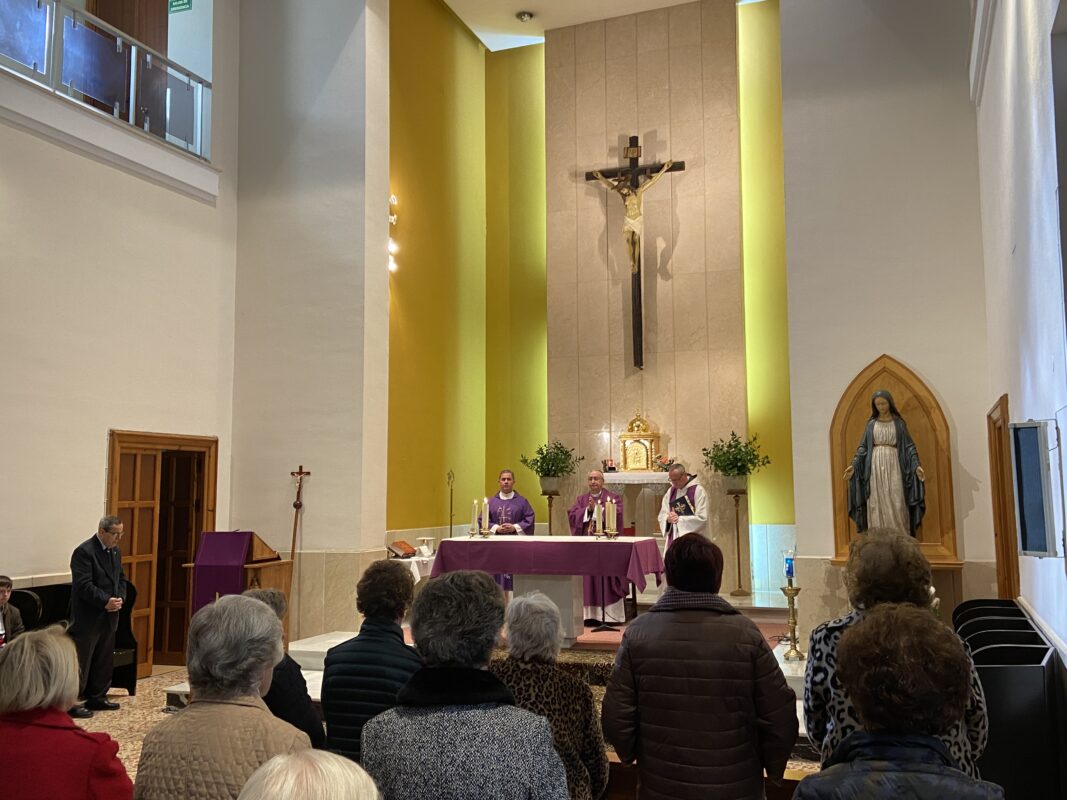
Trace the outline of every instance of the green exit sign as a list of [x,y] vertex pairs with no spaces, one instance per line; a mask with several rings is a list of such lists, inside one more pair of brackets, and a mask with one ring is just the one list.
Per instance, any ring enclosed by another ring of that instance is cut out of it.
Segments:
[[191,10],[192,0],[169,0],[169,5],[168,9],[170,14],[182,12]]

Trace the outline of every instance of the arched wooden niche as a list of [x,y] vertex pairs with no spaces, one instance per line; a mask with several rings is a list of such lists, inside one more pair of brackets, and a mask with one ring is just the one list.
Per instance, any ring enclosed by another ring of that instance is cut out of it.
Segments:
[[956,544],[949,429],[944,413],[931,391],[919,377],[907,367],[889,355],[882,355],[859,373],[844,392],[833,415],[830,431],[831,461],[834,516],[835,562],[847,560],[850,541],[856,534],[855,525],[848,515],[847,485],[842,476],[853,458],[871,413],[871,397],[875,391],[883,389],[889,391],[915,442],[925,475],[926,513],[917,537],[925,554],[933,565],[959,566]]

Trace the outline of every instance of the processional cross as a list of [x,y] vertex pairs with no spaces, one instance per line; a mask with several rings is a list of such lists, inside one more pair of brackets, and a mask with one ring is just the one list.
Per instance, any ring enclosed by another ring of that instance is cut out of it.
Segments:
[[[650,188],[667,172],[684,171],[685,165],[684,161],[647,164],[640,165],[641,150],[638,136],[630,136],[628,145],[624,150],[624,156],[629,162],[629,166],[586,172],[585,177],[587,181],[596,180],[622,197],[625,207],[624,231],[631,268],[631,308],[634,367],[643,368],[643,326],[641,262],[643,225],[642,194]],[[639,181],[643,174],[645,182]]]
[[312,472],[303,470],[303,465],[300,465],[297,471],[293,471],[289,474],[296,479],[296,497],[293,503],[294,513],[290,559],[295,561],[295,550],[297,533],[300,511],[302,507],[302,484],[303,478],[311,475]]

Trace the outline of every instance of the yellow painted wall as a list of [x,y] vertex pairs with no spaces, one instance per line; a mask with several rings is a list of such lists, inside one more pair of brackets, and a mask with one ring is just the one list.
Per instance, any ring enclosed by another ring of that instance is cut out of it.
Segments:
[[399,200],[399,221],[392,234],[399,245],[398,270],[391,277],[388,487],[387,527],[394,529],[448,525],[447,470],[455,472],[455,512],[457,524],[469,518],[470,499],[484,495],[485,451],[485,327],[483,319],[485,288],[485,59],[483,46],[440,0],[393,0],[391,4],[390,63],[390,187]]
[[520,452],[530,452],[547,436],[547,373],[545,251],[544,58],[542,46],[489,54],[441,0],[392,0],[390,44],[390,187],[398,199],[399,223],[393,230],[399,268],[391,277],[387,525],[390,530],[448,525],[448,470],[454,470],[454,524],[469,521],[471,499],[491,493],[499,468],[511,466],[542,521],[547,519],[536,481],[518,462]]
[[756,473],[750,481],[750,521],[754,524],[794,524],[794,509],[784,205],[784,165],[782,136],[780,21],[778,0],[738,5],[738,39],[745,331],[749,431],[759,433],[763,451],[772,458],[772,465]]
[[540,521],[547,522],[547,509],[535,475],[519,463],[520,454],[530,455],[547,437],[547,346],[544,46],[538,45],[486,54],[486,203],[487,217],[486,262],[486,422],[486,486],[493,487],[500,469],[509,467],[515,470],[518,490],[530,500]]

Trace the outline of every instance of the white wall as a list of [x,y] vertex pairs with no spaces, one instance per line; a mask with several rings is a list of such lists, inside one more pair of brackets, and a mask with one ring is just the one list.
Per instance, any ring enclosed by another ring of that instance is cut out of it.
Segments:
[[[289,473],[302,463],[312,474],[305,484],[302,532],[297,548],[305,553],[297,579],[300,635],[347,624],[341,612],[353,613],[343,590],[353,588],[364,551],[384,549],[387,388],[388,302],[387,241],[388,157],[388,3],[384,0],[322,2],[311,15],[299,0],[271,0],[241,15],[240,193],[234,415],[233,525],[253,529],[283,553],[290,549],[293,485]],[[335,603],[323,617],[325,600]],[[326,559],[324,552],[346,556]]]
[[[975,116],[968,89],[969,4],[964,0],[930,3],[919,0],[783,0],[781,8],[783,100],[792,415],[799,570],[810,588],[804,616],[815,621],[835,609],[815,598],[838,578],[828,574],[825,559],[833,554],[831,479],[828,433],[834,408],[847,385],[859,371],[884,351],[912,367],[936,394],[950,424],[958,553],[968,562],[990,562],[994,558],[984,415],[997,397],[988,382]],[[976,579],[963,578],[973,591],[988,593],[993,567],[985,563]]]
[[168,46],[166,56],[209,81],[212,77],[213,0],[194,0],[190,10],[168,14]]
[[[1057,0],[1036,0],[1025,3],[997,2],[992,38],[987,54],[986,75],[977,113],[989,347],[989,381],[991,398],[1008,392],[1011,420],[1062,418],[1067,399],[1065,379],[1064,317],[1056,151],[1050,52],[1050,33]],[[1061,558],[1020,558],[1021,595],[1062,640],[1067,639],[1067,580]]]
[[108,428],[216,436],[220,438],[217,519],[222,527],[228,520],[235,266],[236,262],[237,4],[221,4],[217,19],[215,163],[223,172],[218,203],[209,205],[75,153],[22,130],[0,124],[0,334],[0,411],[4,419],[2,442],[7,466],[0,494],[8,518],[0,533],[1,571],[16,576],[66,572],[73,547],[89,535],[105,509]]

